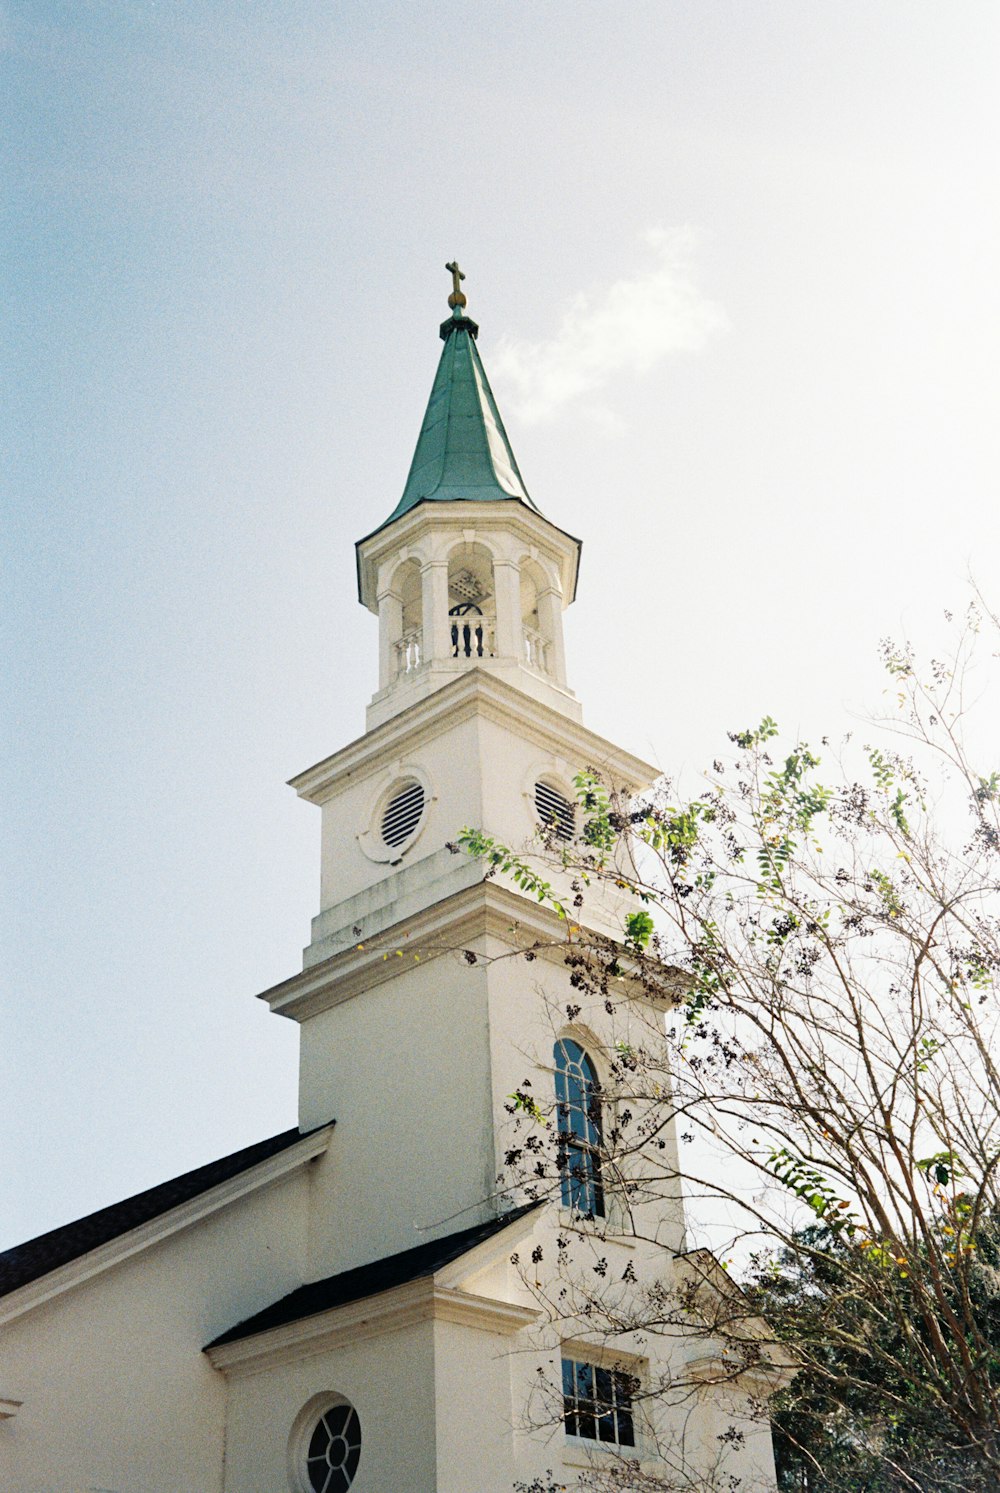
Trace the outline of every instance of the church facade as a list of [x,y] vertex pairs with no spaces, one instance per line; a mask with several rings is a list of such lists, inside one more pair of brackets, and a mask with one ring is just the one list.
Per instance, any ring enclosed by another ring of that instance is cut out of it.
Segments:
[[[518,1487],[573,1487],[594,1474],[615,1487],[774,1490],[769,1428],[760,1406],[781,1375],[713,1372],[723,1348],[704,1331],[660,1341],[633,1333],[614,1343],[546,1313],[524,1261],[548,1270],[568,1232],[610,1261],[612,1278],[713,1267],[688,1250],[682,1199],[662,1201],[639,1242],[622,1225],[610,1179],[600,1171],[602,1077],[610,1039],[603,1003],[581,997],[564,1018],[570,976],[558,953],[524,962],[520,950],[558,944],[555,913],[450,845],[463,826],[483,826],[508,845],[529,846],[539,830],[571,842],[577,813],[573,777],[592,763],[624,794],[640,794],[657,770],[588,730],[567,679],[562,612],[575,598],[581,544],[536,509],[524,485],[478,352],[456,265],[441,358],[405,490],[391,517],[356,545],[360,601],[378,617],[378,680],[363,736],[292,780],[322,815],[321,896],[302,970],[261,997],[302,1029],[298,1126],[0,1255],[0,1488],[12,1493],[507,1493]],[[514,1095],[528,1071],[563,1140],[564,1173],[551,1195],[502,1183]],[[615,907],[597,902],[586,911],[598,932],[616,935]],[[694,1386],[681,1402],[643,1391],[672,1379]],[[636,1005],[636,1028],[664,1018]]]

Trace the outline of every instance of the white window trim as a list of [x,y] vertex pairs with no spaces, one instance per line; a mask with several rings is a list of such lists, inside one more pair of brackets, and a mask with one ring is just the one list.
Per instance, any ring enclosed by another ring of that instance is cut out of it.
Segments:
[[[339,1406],[349,1406],[354,1412],[360,1425],[360,1416],[354,1403],[341,1393],[330,1391],[325,1391],[312,1396],[301,1409],[295,1419],[289,1436],[287,1462],[288,1479],[292,1493],[314,1493],[308,1474],[306,1458],[311,1437],[321,1418],[330,1410]],[[361,1457],[364,1458],[364,1431],[361,1427]]]
[[[619,1464],[623,1461],[647,1462],[651,1454],[651,1438],[643,1401],[638,1398],[632,1401],[631,1411],[635,1443],[632,1447],[590,1439],[567,1433],[563,1422],[563,1459],[568,1465],[585,1467],[604,1463]],[[648,1374],[648,1361],[626,1353],[613,1353],[578,1342],[565,1342],[560,1345],[560,1397],[562,1393],[562,1364],[565,1359],[619,1372],[630,1373],[642,1385]]]
[[[394,865],[399,863],[419,840],[429,822],[431,807],[437,800],[431,780],[424,769],[408,763],[399,763],[380,776],[378,789],[369,797],[363,820],[365,827],[357,835],[358,845],[367,858],[376,863]],[[383,815],[390,800],[410,782],[417,782],[424,791],[424,807],[419,821],[408,838],[396,846],[390,846],[383,840],[381,830]]]

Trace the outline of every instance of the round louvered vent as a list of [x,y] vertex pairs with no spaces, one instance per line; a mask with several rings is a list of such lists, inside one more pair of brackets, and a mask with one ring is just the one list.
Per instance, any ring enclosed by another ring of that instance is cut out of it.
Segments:
[[574,836],[575,818],[574,804],[562,794],[544,781],[538,781],[535,786],[535,805],[543,826],[559,840],[570,841]]
[[394,849],[405,843],[415,831],[423,814],[425,802],[424,787],[418,782],[411,782],[392,795],[383,812],[381,823],[381,835],[385,844]]

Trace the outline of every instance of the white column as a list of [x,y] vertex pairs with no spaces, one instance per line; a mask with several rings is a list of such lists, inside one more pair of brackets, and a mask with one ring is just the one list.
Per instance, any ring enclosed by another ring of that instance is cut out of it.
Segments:
[[496,603],[496,649],[498,657],[524,659],[523,625],[521,613],[520,573],[518,565],[511,560],[494,559],[494,580]]
[[451,646],[448,612],[448,560],[433,560],[425,563],[421,570],[423,613],[423,631],[425,658],[431,661],[443,660],[450,656]]
[[537,602],[540,630],[547,644],[547,662],[550,675],[564,687],[567,683],[563,631],[563,610],[561,593],[551,586],[539,592]]
[[385,689],[393,682],[397,671],[396,646],[402,637],[402,598],[390,588],[378,594],[379,640],[379,689]]

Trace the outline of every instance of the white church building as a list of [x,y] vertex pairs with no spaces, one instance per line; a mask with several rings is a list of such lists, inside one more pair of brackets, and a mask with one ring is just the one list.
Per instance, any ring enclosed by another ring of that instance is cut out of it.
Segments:
[[[594,1237],[616,1280],[646,1249],[617,1225],[614,1187],[599,1172],[599,1094],[608,1038],[603,1004],[581,997],[572,1021],[553,1030],[553,1017],[573,992],[561,957],[509,958],[527,943],[560,940],[557,914],[449,845],[464,826],[480,826],[510,846],[529,846],[544,822],[563,840],[574,835],[574,775],[593,763],[624,793],[638,794],[657,776],[655,768],[587,729],[568,683],[562,612],[576,597],[580,543],[537,509],[523,482],[481,361],[455,266],[439,367],[402,498],[388,518],[356,544],[360,602],[378,617],[378,679],[363,735],[292,779],[294,789],[322,812],[321,898],[301,970],[261,996],[275,1014],[301,1026],[298,1126],[0,1254],[0,1490],[4,1493],[511,1493],[518,1487],[575,1489],[592,1472],[617,1475],[616,1488],[775,1489],[769,1429],[760,1407],[776,1378],[712,1373],[723,1347],[704,1334],[607,1342],[547,1318],[522,1268],[540,1249],[548,1270],[559,1233]],[[571,1160],[554,1196],[539,1201],[498,1189],[511,1124],[510,1097],[529,1070],[538,1100],[553,1103]],[[690,1260],[681,1200],[661,1205],[649,1268],[682,1275]],[[641,1391],[675,1372],[696,1386],[680,1408]],[[587,907],[600,931],[615,933],[614,908]]]

